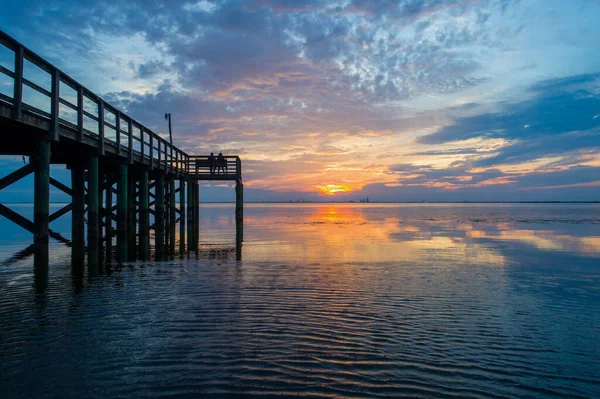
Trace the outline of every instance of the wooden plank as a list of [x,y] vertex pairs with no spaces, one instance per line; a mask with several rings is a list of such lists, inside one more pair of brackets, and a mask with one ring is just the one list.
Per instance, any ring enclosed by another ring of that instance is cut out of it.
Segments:
[[83,109],[82,114],[85,116],[95,121],[98,121],[98,117],[84,110]]
[[32,164],[28,164],[0,179],[0,190],[1,190],[16,182],[32,173],[35,169]]
[[51,185],[59,189],[65,193],[71,196],[73,195],[73,192],[71,188],[51,177],[49,179]]
[[0,73],[2,73],[14,79],[15,75],[13,72],[6,68],[0,65]]
[[52,92],[47,90],[33,82],[25,78],[23,78],[23,84],[48,97],[52,97]]
[[34,234],[35,230],[35,224],[29,220],[16,212],[0,203],[0,215],[3,216],[24,229]]
[[76,111],[78,110],[78,107],[75,105],[61,98],[59,98],[59,100],[60,104],[64,105],[73,110]]
[[64,215],[73,209],[73,204],[68,204],[59,210],[53,213],[49,216],[49,221],[50,223]]
[[50,229],[49,230],[49,236],[62,243],[63,243],[68,246],[71,247],[72,245],[71,241],[70,241],[64,237],[60,234]]

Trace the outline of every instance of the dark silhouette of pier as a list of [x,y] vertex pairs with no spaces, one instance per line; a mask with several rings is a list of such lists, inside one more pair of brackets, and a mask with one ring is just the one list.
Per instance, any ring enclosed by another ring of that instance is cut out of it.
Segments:
[[[176,226],[179,224],[179,253],[197,249],[199,224],[199,180],[236,181],[236,216],[241,220],[243,213],[243,191],[241,161],[238,156],[225,156],[225,162],[216,174],[209,164],[207,156],[189,155],[101,98],[5,33],[0,30],[0,44],[14,53],[14,68],[10,69],[0,65],[0,74],[13,80],[12,96],[0,93],[0,124],[1,138],[0,155],[20,155],[29,157],[29,163],[0,179],[0,191],[32,173],[34,177],[34,216],[33,222],[0,203],[0,214],[33,234],[33,244],[16,256],[33,253],[36,276],[47,274],[49,238],[57,239],[72,247],[72,265],[84,265],[87,252],[87,264],[90,269],[98,266],[103,251],[108,260],[115,254],[118,262],[151,259],[150,230],[154,230],[154,257],[159,260],[176,252]],[[72,238],[70,242],[48,228],[50,223],[68,212],[72,212]],[[71,196],[71,202],[50,215],[50,185]],[[51,164],[63,164],[71,171],[71,188],[50,177]],[[112,247],[116,237],[116,252]],[[155,221],[151,227],[151,215]]]

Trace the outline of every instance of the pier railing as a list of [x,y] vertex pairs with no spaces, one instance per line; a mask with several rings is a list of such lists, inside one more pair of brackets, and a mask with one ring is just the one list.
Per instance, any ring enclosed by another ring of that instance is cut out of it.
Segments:
[[[83,142],[93,138],[101,156],[108,148],[117,155],[128,159],[130,163],[141,163],[176,174],[185,174],[189,160],[189,156],[163,138],[112,105],[8,35],[0,30],[0,99],[0,103],[4,103],[12,108],[12,119],[23,121],[29,117],[42,118],[49,122],[50,139],[57,142],[66,131],[78,141]],[[8,64],[3,61],[13,55],[13,62]],[[12,90],[5,88],[10,87],[9,80],[12,80]]]
[[241,171],[241,161],[239,156],[224,156],[221,160],[216,156],[212,159],[208,156],[189,156],[187,168],[189,174],[203,180],[233,180],[241,182],[242,178]]

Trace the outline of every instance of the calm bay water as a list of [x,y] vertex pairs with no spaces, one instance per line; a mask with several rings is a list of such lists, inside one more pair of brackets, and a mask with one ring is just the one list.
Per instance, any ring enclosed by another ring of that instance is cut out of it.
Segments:
[[[12,255],[30,244],[30,235],[0,219],[0,397],[234,397],[238,396],[383,397],[387,396],[479,398],[550,397],[600,398],[600,205],[566,204],[363,205],[355,204],[268,205],[246,204],[242,246],[236,244],[236,226],[233,205],[201,205],[200,251],[185,258],[163,262],[108,265],[98,277],[72,278],[68,247],[52,244],[49,283],[44,293],[35,293],[32,259],[15,260]],[[69,218],[57,220],[51,227],[69,237]],[[13,207],[27,215],[27,206]]]

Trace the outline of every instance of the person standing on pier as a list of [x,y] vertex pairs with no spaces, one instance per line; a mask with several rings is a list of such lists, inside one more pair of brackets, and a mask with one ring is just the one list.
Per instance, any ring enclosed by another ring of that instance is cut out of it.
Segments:
[[221,168],[224,174],[226,174],[227,170],[227,163],[222,153],[219,153],[217,157],[217,174]]
[[208,158],[208,162],[211,176],[215,171],[215,158],[213,153],[211,152]]

